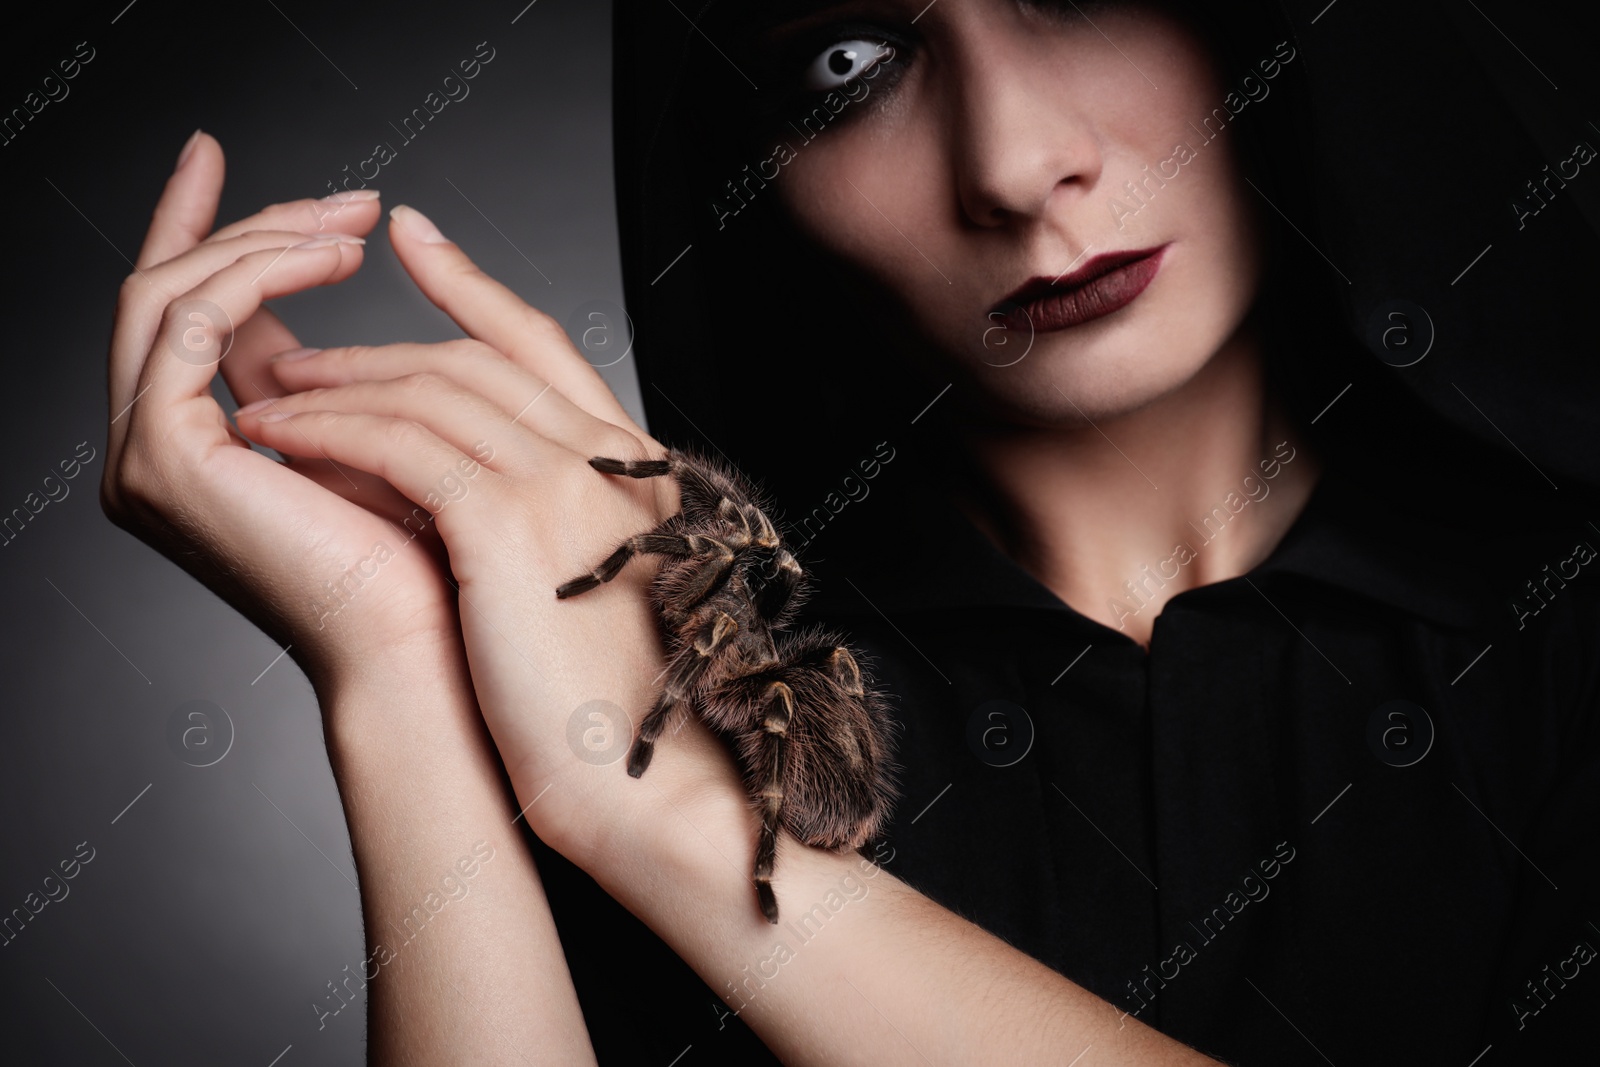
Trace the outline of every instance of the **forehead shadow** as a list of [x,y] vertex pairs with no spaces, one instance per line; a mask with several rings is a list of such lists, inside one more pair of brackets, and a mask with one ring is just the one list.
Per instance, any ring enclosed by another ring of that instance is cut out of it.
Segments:
[[[809,17],[832,8],[842,8],[848,5],[841,0],[722,0],[705,13],[700,27],[710,33],[713,27],[724,31],[748,36],[762,33],[790,22]],[[892,1],[878,6],[900,6]]]

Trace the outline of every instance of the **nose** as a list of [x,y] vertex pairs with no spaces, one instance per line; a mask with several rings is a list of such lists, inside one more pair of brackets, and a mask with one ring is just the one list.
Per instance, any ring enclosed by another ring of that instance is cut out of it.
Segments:
[[1071,99],[1061,66],[1063,58],[1024,35],[990,25],[984,42],[969,41],[959,51],[948,85],[951,92],[947,146],[960,206],[967,218],[980,227],[996,228],[1041,218],[1059,197],[1085,196],[1101,176],[1103,158],[1090,115],[1081,102]]

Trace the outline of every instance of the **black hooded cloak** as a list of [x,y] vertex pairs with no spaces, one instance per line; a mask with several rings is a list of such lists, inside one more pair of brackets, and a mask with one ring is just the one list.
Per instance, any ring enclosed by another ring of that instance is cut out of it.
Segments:
[[[1596,289],[1595,129],[1524,69],[1511,72],[1478,14],[1441,3],[1329,4],[1326,0],[1182,5],[1210,35],[1238,96],[1227,129],[1272,208],[1276,265],[1265,290],[1268,372],[1326,467],[1310,503],[1271,556],[1248,575],[1174,596],[1157,619],[1150,650],[1073,610],[1001,552],[949,503],[949,484],[972,473],[951,443],[963,407],[917,368],[897,364],[850,280],[794,242],[752,167],[771,152],[742,133],[752,86],[738,43],[743,4],[622,0],[616,5],[615,144],[625,283],[650,431],[660,440],[728,458],[768,488],[815,584],[809,615],[851,633],[894,696],[903,727],[904,799],[879,857],[886,869],[1146,1023],[1229,1063],[1526,1063],[1578,1049],[1599,1001],[1600,707],[1596,410],[1600,381],[1586,308]],[[775,1062],[736,1016],[764,987],[750,972],[705,984],[645,928],[555,855],[540,862],[601,1062]]]

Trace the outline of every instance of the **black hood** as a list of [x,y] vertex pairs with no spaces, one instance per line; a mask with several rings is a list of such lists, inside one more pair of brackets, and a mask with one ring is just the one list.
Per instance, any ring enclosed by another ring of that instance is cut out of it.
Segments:
[[[1434,2],[1370,5],[1268,2],[1180,6],[1212,35],[1232,86],[1283,43],[1295,53],[1267,98],[1241,112],[1232,128],[1268,202],[1281,269],[1270,278],[1269,371],[1328,462],[1376,474],[1407,468],[1406,493],[1549,495],[1554,486],[1581,493],[1600,485],[1600,369],[1584,311],[1596,294],[1597,230],[1581,208],[1600,188],[1583,156],[1600,146],[1600,131],[1561,109],[1574,94],[1537,94],[1484,57],[1496,33],[1472,11]],[[615,24],[615,149],[625,288],[649,429],[659,440],[723,455],[767,485],[783,513],[805,512],[881,440],[936,465],[961,405],[943,402],[912,424],[943,384],[889,360],[870,309],[852,301],[846,280],[787,233],[773,196],[755,196],[731,217],[727,185],[771,153],[741,136],[740,107],[756,97],[732,24],[745,3],[617,0]]]

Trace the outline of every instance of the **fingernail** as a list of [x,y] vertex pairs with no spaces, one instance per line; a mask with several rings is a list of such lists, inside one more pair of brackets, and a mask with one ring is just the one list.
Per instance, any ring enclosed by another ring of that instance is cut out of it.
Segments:
[[380,198],[380,193],[377,189],[363,188],[355,190],[336,192],[320,198],[321,202],[338,204],[376,200]]
[[433,222],[420,212],[413,208],[403,204],[391,209],[390,215],[408,234],[426,243],[450,243]]
[[197,128],[184,145],[177,160],[174,170],[181,169],[191,156],[202,131]]
[[289,362],[303,360],[319,353],[322,349],[306,347],[288,351],[270,357],[269,362]]
[[264,423],[274,422],[286,420],[289,416],[288,414],[280,411],[274,411],[260,417],[258,421]]
[[246,405],[233,412],[236,419],[239,415],[251,414],[269,405],[273,401],[269,398],[259,400]]
[[315,249],[339,244],[364,245],[366,240],[359,237],[343,234],[333,234],[320,237],[292,246],[297,249]]

